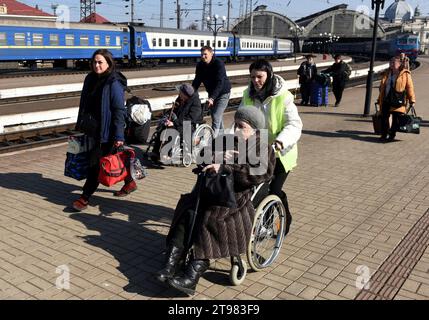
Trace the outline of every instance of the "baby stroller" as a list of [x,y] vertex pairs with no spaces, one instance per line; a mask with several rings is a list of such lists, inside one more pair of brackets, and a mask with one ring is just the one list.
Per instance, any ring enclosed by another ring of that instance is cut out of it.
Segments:
[[[255,213],[251,235],[246,254],[248,262],[252,270],[259,271],[273,264],[279,253],[284,239],[284,233],[286,226],[286,212],[281,200],[278,196],[268,194],[269,183],[263,183],[253,189],[251,200],[255,208]],[[246,261],[240,256],[230,256],[231,266],[229,273],[229,278],[232,285],[240,285],[245,279],[248,267]],[[198,173],[198,178],[193,191],[197,191],[197,199],[195,207],[191,215],[187,249],[190,252],[194,227],[199,208],[201,191],[202,191],[203,180],[205,177],[205,173]]]

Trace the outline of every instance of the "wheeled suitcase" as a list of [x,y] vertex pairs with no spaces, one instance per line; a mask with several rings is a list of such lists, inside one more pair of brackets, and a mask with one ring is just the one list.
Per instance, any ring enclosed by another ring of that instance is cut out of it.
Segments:
[[312,85],[311,95],[310,99],[310,103],[315,106],[318,107],[322,105],[327,106],[328,104],[328,85],[323,85],[315,81]]

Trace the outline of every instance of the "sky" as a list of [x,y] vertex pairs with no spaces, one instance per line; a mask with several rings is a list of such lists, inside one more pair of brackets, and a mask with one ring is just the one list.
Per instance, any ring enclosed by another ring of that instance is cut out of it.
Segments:
[[[342,0],[253,0],[253,6],[266,5],[268,11],[273,11],[286,16],[294,20],[317,12],[339,4],[346,3],[349,9],[355,10],[362,6],[371,7],[371,0],[354,0],[350,1]],[[160,1],[156,0],[134,0],[135,6],[135,19],[145,23],[148,26],[160,26]],[[96,11],[110,21],[115,22],[121,22],[130,21],[130,15],[125,13],[130,10],[124,7],[130,3],[123,0],[96,0],[101,2],[97,7]],[[21,2],[33,6],[38,5],[44,12],[53,13],[51,6],[53,4],[65,5],[70,8],[71,17],[71,21],[78,21],[80,14],[80,0],[18,0]],[[200,25],[202,17],[202,0],[179,0],[182,11],[182,28],[186,28],[194,22]],[[176,11],[176,1],[172,0],[164,0],[164,27],[176,27],[177,23],[175,9]],[[227,15],[227,0],[212,0],[213,6],[212,13],[220,16]],[[429,0],[406,0],[414,8],[418,5],[423,15],[429,15]],[[233,0],[231,12],[231,25],[234,25],[234,21],[239,17],[240,9],[240,0]],[[386,0],[384,11],[394,0]],[[247,1],[241,1],[245,4]]]

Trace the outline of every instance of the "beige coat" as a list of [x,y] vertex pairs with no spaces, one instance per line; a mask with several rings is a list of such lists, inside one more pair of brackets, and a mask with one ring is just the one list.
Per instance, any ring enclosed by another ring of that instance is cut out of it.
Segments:
[[[391,107],[390,110],[392,112],[396,112],[407,113],[407,107],[408,103],[413,104],[416,102],[415,92],[414,91],[414,87],[410,71],[403,69],[399,74],[396,81],[395,86],[395,90],[398,92],[402,92],[406,89],[406,102],[402,107],[396,108]],[[380,92],[378,99],[378,103],[381,108],[384,100],[385,93],[390,71],[387,71],[383,76],[381,83],[379,88]]]

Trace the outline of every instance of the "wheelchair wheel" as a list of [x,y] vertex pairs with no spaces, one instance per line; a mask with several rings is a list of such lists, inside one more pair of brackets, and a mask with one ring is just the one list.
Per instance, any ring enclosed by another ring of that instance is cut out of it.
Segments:
[[196,129],[193,135],[192,140],[192,153],[194,160],[198,157],[202,149],[210,144],[212,139],[213,139],[214,133],[213,129],[209,125],[205,124],[200,124]]
[[275,260],[279,254],[284,237],[284,233],[286,225],[286,220],[285,209],[279,197],[274,195],[270,195],[263,199],[256,209],[256,210],[251,237],[248,247],[247,256],[249,264],[254,271],[259,271],[271,265]]
[[[229,276],[231,284],[235,286],[241,285],[244,280],[247,273],[247,265],[245,261],[239,257],[231,257],[231,265],[230,276]],[[240,259],[242,268],[240,266],[240,262],[239,264],[238,259]]]

